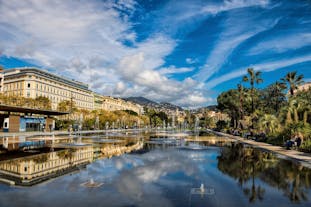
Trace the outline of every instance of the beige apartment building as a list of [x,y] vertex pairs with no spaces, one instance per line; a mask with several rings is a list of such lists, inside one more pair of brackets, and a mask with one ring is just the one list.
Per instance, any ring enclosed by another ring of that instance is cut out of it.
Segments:
[[142,114],[143,112],[143,107],[137,104],[118,98],[116,98],[108,96],[103,96],[105,97],[102,97],[103,102],[102,105],[102,109],[108,111],[125,110],[131,110],[137,113],[138,114]]
[[0,71],[0,92],[2,92],[6,95],[22,96],[28,98],[34,98],[41,96],[49,98],[52,106],[52,110],[57,110],[57,107],[60,102],[66,100],[73,101],[78,109],[94,110],[102,109],[110,111],[121,110],[132,110],[141,115],[143,108],[139,105],[117,98],[103,96],[93,92],[89,89],[87,84],[55,75],[49,72],[35,68],[16,68],[12,69]]
[[297,87],[299,88],[297,89],[298,91],[307,90],[310,88],[311,88],[311,82],[307,82],[303,84]]
[[4,92],[3,91],[3,81],[4,83],[3,79],[4,81],[4,76],[1,72],[3,71],[0,70],[0,93]]
[[94,100],[94,110],[98,110],[100,109],[108,111],[127,110],[131,110],[137,113],[138,114],[142,114],[143,112],[143,107],[137,104],[118,98],[108,96],[104,96],[94,93],[93,92]]
[[93,97],[92,92],[88,89],[88,85],[77,81],[67,79],[63,77],[60,77],[45,71],[34,68],[17,68],[3,71],[4,81],[3,91],[5,95],[12,95],[25,97],[30,98],[35,98],[41,96],[49,98],[51,102],[53,110],[57,110],[58,103],[65,100],[73,100],[78,108],[82,109],[86,109],[93,110]]

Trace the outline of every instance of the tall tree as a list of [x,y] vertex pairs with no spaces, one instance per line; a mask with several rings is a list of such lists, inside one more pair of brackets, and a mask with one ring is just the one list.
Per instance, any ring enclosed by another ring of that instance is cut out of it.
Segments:
[[266,88],[263,91],[263,99],[265,110],[266,112],[271,113],[277,113],[283,104],[284,105],[286,102],[286,97],[284,91],[286,88],[286,84],[276,81],[276,82],[270,85]]
[[[259,84],[263,82],[263,79],[259,76],[261,76],[261,72],[259,71],[254,71],[254,69],[252,68],[248,68],[247,71],[248,74],[243,77],[243,81],[245,82],[249,82],[251,88],[250,93],[251,91],[251,110],[253,114],[254,112],[254,98],[255,84]],[[254,124],[252,119],[252,128]]]
[[284,83],[289,86],[288,87],[288,88],[291,95],[292,97],[294,94],[294,90],[295,92],[296,88],[297,90],[299,85],[303,84],[304,81],[303,80],[304,76],[301,74],[302,75],[297,75],[297,71],[295,71],[287,73],[285,77],[281,79],[283,83]]
[[243,106],[244,102],[244,89],[242,85],[240,84],[238,84],[237,87],[238,87],[239,101],[239,106],[240,118],[243,119],[244,114],[244,110]]
[[239,100],[239,95],[237,90],[236,89],[232,89],[230,90],[222,93],[217,97],[218,109],[219,109],[225,112],[230,116],[231,120],[231,125],[235,128],[236,128],[239,120],[239,114],[240,116],[239,107],[240,107]]
[[243,77],[243,81],[245,82],[249,82],[251,87],[251,94],[252,108],[252,112],[254,112],[254,96],[255,84],[259,84],[263,82],[263,79],[259,76],[261,76],[261,72],[259,71],[254,71],[254,69],[252,68],[248,68],[247,71],[248,74]]

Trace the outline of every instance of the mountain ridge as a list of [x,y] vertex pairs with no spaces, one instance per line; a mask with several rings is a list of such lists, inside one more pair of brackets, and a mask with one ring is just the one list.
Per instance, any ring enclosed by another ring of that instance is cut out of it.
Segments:
[[184,109],[181,107],[168,102],[159,102],[159,103],[141,96],[137,96],[139,97],[129,97],[123,98],[124,100],[133,102],[137,104],[141,105],[148,108],[154,108],[158,109],[162,108],[172,110],[177,110],[175,109],[182,110]]

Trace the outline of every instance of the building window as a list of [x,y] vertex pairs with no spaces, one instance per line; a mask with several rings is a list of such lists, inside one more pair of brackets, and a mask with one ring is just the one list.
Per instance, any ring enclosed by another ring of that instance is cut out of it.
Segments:
[[30,83],[28,83],[27,87],[30,88]]

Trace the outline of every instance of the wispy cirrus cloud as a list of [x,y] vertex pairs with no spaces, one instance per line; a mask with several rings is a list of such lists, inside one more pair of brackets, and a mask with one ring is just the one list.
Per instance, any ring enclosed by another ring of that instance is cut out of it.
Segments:
[[[261,18],[261,13],[254,15],[250,16],[250,13],[248,11],[244,12],[234,13],[227,18],[224,23],[224,29],[217,40],[215,45],[207,58],[205,64],[201,68],[199,72],[194,76],[196,80],[201,81],[205,81],[209,79],[215,74],[220,71],[222,67],[229,59],[229,57],[235,49],[249,39],[265,31],[272,29],[277,23],[279,19],[271,18]],[[253,23],[256,22],[256,24]]]
[[252,67],[255,71],[270,72],[276,70],[293,65],[306,62],[311,61],[311,54],[310,54],[303,56],[289,59],[274,61],[262,63],[251,65],[246,66],[233,71],[209,81],[205,84],[206,87],[211,88],[212,88],[223,82],[245,75],[247,73],[246,68]]
[[251,55],[256,55],[267,52],[281,53],[289,50],[293,50],[298,49],[302,47],[311,45],[311,31],[303,33],[296,33],[294,30],[291,34],[279,35],[275,36],[271,39],[264,41],[259,42],[258,44],[251,48],[249,50],[248,54]]
[[175,66],[171,66],[166,68],[161,68],[159,71],[160,74],[176,74],[181,73],[190,72],[194,70],[194,68],[190,68],[186,67],[176,68]]
[[243,8],[257,6],[261,6],[263,7],[268,5],[270,1],[268,0],[225,0],[225,1],[218,4],[213,4],[205,6],[199,12],[211,14],[216,14],[220,12],[228,11],[230,10]]

